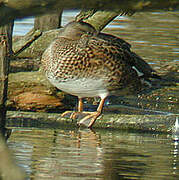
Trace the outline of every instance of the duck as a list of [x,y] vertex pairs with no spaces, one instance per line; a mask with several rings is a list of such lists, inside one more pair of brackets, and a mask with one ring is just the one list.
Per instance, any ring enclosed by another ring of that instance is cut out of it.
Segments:
[[[131,45],[123,39],[113,35],[97,31],[91,24],[81,21],[72,21],[65,26],[60,32],[58,36],[48,47],[43,54],[41,60],[42,68],[46,76],[50,83],[60,90],[72,95],[78,97],[78,109],[76,112],[72,111],[66,111],[60,116],[64,117],[68,114],[70,114],[70,118],[75,119],[81,115],[82,117],[78,122],[79,126],[83,125],[91,129],[93,125],[98,117],[102,114],[103,108],[106,98],[110,95],[124,91],[133,93],[134,92],[140,92],[145,81],[148,82],[152,78],[156,78],[160,79],[160,77],[152,67],[138,55],[131,51]],[[97,110],[93,112],[87,112],[83,110],[83,99],[87,97],[99,97],[100,101]]]

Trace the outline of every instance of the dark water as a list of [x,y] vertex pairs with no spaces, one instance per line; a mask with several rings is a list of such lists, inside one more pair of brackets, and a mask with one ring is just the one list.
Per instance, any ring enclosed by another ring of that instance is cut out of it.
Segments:
[[[178,153],[179,147],[178,142],[173,140],[172,135],[136,133],[104,130],[105,131],[97,130],[95,132],[88,130],[73,129],[69,127],[49,128],[38,127],[33,125],[29,127],[12,127],[13,131],[11,136],[8,141],[8,145],[13,151],[18,164],[25,170],[30,179],[58,179],[77,180],[81,179],[90,180],[95,180],[140,179],[157,179],[162,180],[179,179],[179,157]],[[164,73],[174,69],[176,78],[178,77],[179,69],[179,12],[162,12],[160,13],[154,12],[152,13],[137,13],[130,17],[120,17],[107,26],[107,31],[125,39],[132,45],[134,51],[150,63],[154,69]],[[179,95],[178,86],[165,89],[165,94],[156,98],[165,100],[168,104],[166,109],[166,104],[162,105],[163,110],[169,110],[173,108],[175,112],[178,112],[179,106],[178,99]],[[17,21],[15,26],[14,35],[22,35],[33,27],[33,18]],[[72,18],[77,12],[67,11],[63,16],[63,25]]]

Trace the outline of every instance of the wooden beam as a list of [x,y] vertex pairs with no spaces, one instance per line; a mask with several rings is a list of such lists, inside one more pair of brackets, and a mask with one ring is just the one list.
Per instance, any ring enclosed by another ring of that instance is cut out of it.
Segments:
[[76,8],[81,9],[85,9],[83,8],[90,9],[105,10],[129,12],[128,11],[136,12],[139,11],[163,10],[169,9],[170,10],[179,8],[179,1],[177,0],[124,0],[79,0],[81,1],[74,0],[68,1],[70,0],[42,0],[38,1],[30,0],[0,0],[0,26],[8,23],[17,18],[20,18],[28,16],[32,16],[41,14],[45,14],[51,12],[57,11],[60,9],[58,8],[71,9]]

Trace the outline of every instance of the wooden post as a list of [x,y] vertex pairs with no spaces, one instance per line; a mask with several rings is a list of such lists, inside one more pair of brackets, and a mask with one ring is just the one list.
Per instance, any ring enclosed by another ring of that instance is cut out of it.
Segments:
[[34,30],[39,30],[43,32],[46,31],[53,29],[56,29],[61,27],[61,20],[63,9],[60,9],[59,11],[55,13],[47,14],[39,16],[38,15],[35,19],[34,26]]
[[6,76],[4,71],[5,69],[4,65],[5,67],[6,57],[6,42],[5,40],[1,40],[0,45],[0,129],[3,129],[5,126],[5,118],[6,112],[5,105],[6,99],[7,93],[6,95],[7,87],[7,74]]
[[9,59],[12,53],[12,30],[13,24],[11,23],[8,25],[7,25],[0,27],[0,130],[2,130],[2,134],[4,134],[5,125],[6,119],[6,103],[7,97],[8,81],[9,63]]

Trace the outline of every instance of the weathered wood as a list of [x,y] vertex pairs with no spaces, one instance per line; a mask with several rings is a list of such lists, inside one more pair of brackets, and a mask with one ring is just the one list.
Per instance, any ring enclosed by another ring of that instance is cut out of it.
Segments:
[[57,28],[61,27],[61,21],[62,9],[60,9],[57,13],[45,14],[46,15],[37,16],[35,19],[34,26],[34,30],[39,30],[43,32],[46,31],[53,29],[57,29]]
[[118,16],[120,12],[114,11],[98,11],[94,13],[92,17],[91,15],[89,18],[83,20],[83,21],[88,23],[92,25],[94,27],[95,27],[96,30],[100,31],[110,22],[116,17]]
[[27,48],[37,39],[42,35],[42,32],[54,29],[61,27],[61,21],[62,9],[57,13],[55,13],[38,16],[35,18],[34,27],[31,31],[30,31],[22,38],[14,44],[13,45],[13,50],[14,54],[12,55],[16,56]]
[[81,9],[85,7],[86,8],[91,8],[105,10],[103,9],[113,10],[132,11],[136,12],[137,11],[142,11],[170,9],[175,9],[179,8],[179,1],[177,0],[124,0],[126,1],[120,0],[84,0],[78,1],[74,0],[68,1],[70,0],[43,0],[39,1],[29,0],[1,0],[0,3],[0,26],[6,24],[11,21],[17,18],[22,18],[22,17],[35,15],[44,14],[51,11],[58,11],[60,7],[61,8],[65,8],[68,9],[77,8]]
[[6,72],[5,71],[7,70],[5,70],[7,66],[6,61],[7,63],[6,58],[6,43],[4,40],[0,42],[0,129],[4,127],[5,125],[5,115],[6,113],[5,104],[7,96],[7,86],[8,78],[7,80],[8,76]]
[[13,56],[16,56],[27,48],[36,40],[42,35],[42,32],[40,30],[36,30],[32,29],[32,30],[28,32],[25,36],[13,44]]
[[[178,114],[164,115],[134,115],[114,114],[103,114],[102,116],[98,118],[94,125],[94,128],[113,129],[124,130],[143,131],[160,132],[167,133],[171,133],[177,117],[178,117]],[[23,112],[17,111],[16,112],[8,111],[7,116],[8,121],[10,126],[12,126],[13,122],[19,124],[17,123],[21,124],[24,122],[30,126],[35,120],[36,124],[43,124],[43,128],[46,124],[48,128],[50,123],[51,128],[54,124],[55,127],[64,125],[77,126],[77,121],[69,119],[70,118],[64,118],[60,117],[60,114],[52,113]]]
[[127,11],[119,10],[115,10],[111,11],[107,10],[95,10],[97,9],[87,10],[84,9],[76,16],[75,21],[83,21],[88,23],[92,25],[96,30],[100,31],[110,22],[116,17],[119,15],[124,15],[128,14],[129,15],[133,15],[131,14],[135,13],[129,10]]
[[5,105],[7,98],[8,81],[9,63],[9,58],[12,53],[12,24],[8,24],[10,25],[6,25],[0,28],[0,129],[3,129],[5,126],[6,113],[6,109]]
[[[30,58],[37,58],[41,57],[41,56],[46,48],[48,47],[52,40],[57,37],[59,33],[61,28],[60,29],[56,29],[40,33],[42,32],[38,30],[34,32],[33,30],[31,31],[27,34],[17,41],[13,43],[13,50],[15,54],[16,55],[21,58],[27,57]],[[31,34],[32,36],[29,35]],[[38,35],[40,36],[35,36]]]

